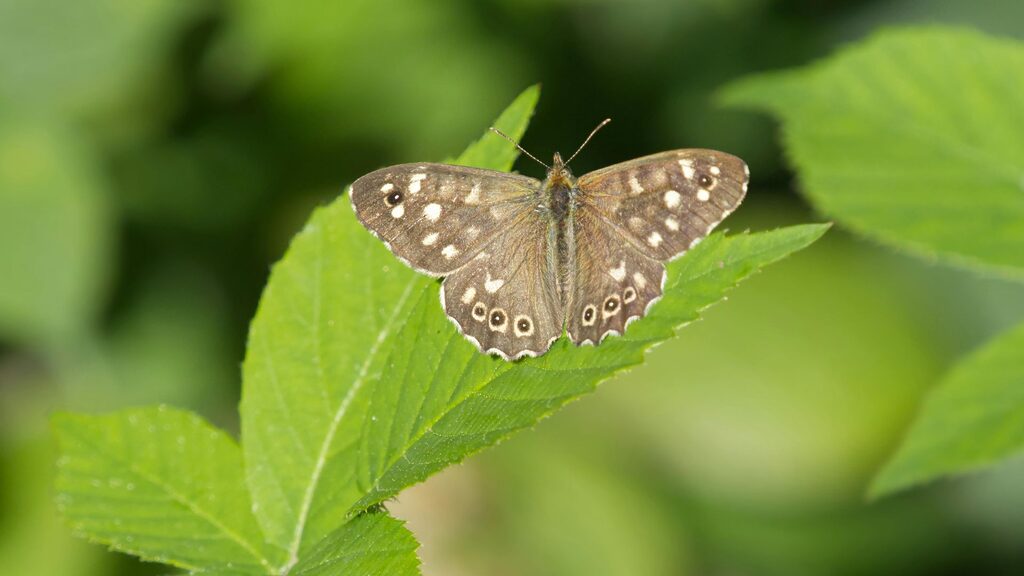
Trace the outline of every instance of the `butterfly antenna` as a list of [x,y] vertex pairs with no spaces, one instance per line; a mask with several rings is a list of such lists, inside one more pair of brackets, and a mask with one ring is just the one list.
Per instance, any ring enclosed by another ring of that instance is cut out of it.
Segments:
[[523,153],[549,170],[552,169],[548,165],[538,159],[527,151],[517,142],[509,136],[504,133],[498,129],[494,127],[490,127],[490,130],[509,141],[511,143]]
[[567,166],[575,157],[587,144],[594,135],[602,128],[612,120],[610,118],[606,118],[606,119],[596,126],[584,141],[574,153],[570,157],[565,163]]

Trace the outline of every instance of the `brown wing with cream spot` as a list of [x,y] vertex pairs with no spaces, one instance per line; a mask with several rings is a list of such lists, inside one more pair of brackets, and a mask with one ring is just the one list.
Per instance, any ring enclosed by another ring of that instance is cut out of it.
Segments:
[[681,149],[648,156],[615,165],[583,175],[578,181],[579,203],[593,208],[607,221],[618,229],[622,236],[647,255],[658,260],[667,261],[683,253],[709,234],[720,222],[737,208],[745,196],[749,174],[746,164],[739,158],[722,152],[700,149]]
[[546,248],[552,234],[546,222],[534,210],[520,214],[466,265],[445,278],[441,292],[442,303],[448,316],[471,342],[486,353],[497,353],[507,360],[543,354],[562,333],[562,310],[556,289],[553,256]]
[[467,263],[504,228],[504,224],[526,211],[532,210],[540,183],[535,179],[509,173],[443,164],[420,163],[391,166],[369,173],[354,182],[351,189],[351,201],[358,219],[398,257],[419,271],[438,276],[449,274]]
[[622,335],[630,322],[645,315],[649,305],[661,297],[665,270],[663,263],[645,255],[631,243],[627,241],[593,208],[584,205],[578,207],[573,220],[575,244],[570,250],[572,261],[569,267],[571,276],[568,280],[569,304],[567,308],[566,331],[575,344],[596,344],[609,335]]

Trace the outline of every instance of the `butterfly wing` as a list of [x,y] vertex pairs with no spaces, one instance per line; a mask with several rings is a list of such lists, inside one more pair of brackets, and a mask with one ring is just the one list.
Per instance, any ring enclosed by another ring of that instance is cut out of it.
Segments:
[[562,333],[562,309],[557,293],[554,254],[547,248],[553,240],[553,228],[533,209],[519,212],[503,229],[502,233],[485,246],[466,265],[445,278],[441,292],[441,300],[447,314],[465,336],[485,353],[497,353],[507,360],[543,354]]
[[351,201],[358,219],[397,256],[418,271],[438,276],[447,275],[466,264],[503,229],[505,222],[531,207],[540,184],[536,179],[497,171],[442,164],[421,163],[390,166],[367,174],[354,182],[351,189]]
[[576,210],[573,224],[574,246],[570,248],[569,300],[566,319],[566,331],[575,344],[597,344],[610,334],[622,335],[630,322],[643,316],[651,304],[661,297],[666,270],[661,262],[646,255],[630,242],[624,241],[616,229],[605,221],[601,214],[592,207],[581,205]]
[[745,196],[749,175],[746,164],[739,158],[722,152],[700,149],[682,149],[648,156],[615,165],[583,175],[578,181],[579,203],[592,208],[627,240],[645,254],[657,260],[667,261],[683,253],[709,234],[722,220],[737,208]]
[[575,344],[597,343],[610,334],[622,334],[629,322],[645,315],[650,306],[661,297],[665,276],[664,262],[683,253],[705,237],[740,204],[746,192],[748,173],[745,163],[735,156],[711,150],[684,149],[643,157],[586,174],[577,181],[577,206],[574,217],[574,256],[566,328]]

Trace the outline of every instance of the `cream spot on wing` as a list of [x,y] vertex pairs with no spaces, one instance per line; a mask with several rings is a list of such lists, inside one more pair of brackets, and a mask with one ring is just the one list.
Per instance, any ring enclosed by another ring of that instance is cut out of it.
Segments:
[[697,191],[697,199],[702,202],[707,202],[710,198],[710,192],[707,190],[702,188]]
[[442,209],[440,205],[435,203],[429,203],[424,209],[423,213],[426,218],[431,221],[435,221],[441,216]]
[[668,184],[668,175],[667,170],[657,170],[649,174],[647,179],[649,184],[654,188],[657,189],[661,188]]
[[667,208],[672,209],[678,207],[681,203],[681,195],[677,191],[673,190],[667,190],[664,195],[664,201]]
[[638,232],[642,231],[645,227],[645,223],[643,219],[637,216],[633,216],[629,218],[628,223],[629,227],[635,231]]
[[720,175],[721,171],[719,167],[717,166],[711,166],[709,170],[711,174],[716,176]]
[[628,182],[630,189],[633,194],[640,194],[644,192],[644,188],[640,184],[636,176],[635,175],[630,178]]
[[479,183],[475,183],[468,194],[464,199],[465,204],[477,204],[480,199],[480,190],[481,186]]
[[669,230],[674,231],[678,231],[680,227],[680,223],[676,219],[672,217],[668,217],[665,221],[665,225]]
[[694,177],[695,171],[694,165],[692,159],[680,159],[678,162],[682,170],[684,177],[688,179],[692,179]]
[[501,279],[491,279],[490,273],[488,271],[487,275],[487,279],[485,282],[485,288],[488,293],[495,293],[505,284],[505,280]]
[[476,238],[480,234],[480,229],[475,226],[471,226],[466,229],[466,234],[471,240]]
[[474,300],[475,296],[477,291],[476,291],[475,287],[468,287],[464,293],[461,298],[462,304],[468,304]]
[[645,277],[639,272],[635,272],[633,275],[634,282],[639,289],[642,290],[646,287],[647,281]]
[[405,204],[400,204],[391,209],[391,213],[392,217],[397,219],[403,217],[405,212]]
[[436,243],[440,234],[436,232],[432,232],[423,238],[422,243],[425,246],[430,246]]
[[619,266],[615,268],[609,270],[609,274],[617,281],[620,282],[624,280],[626,276],[625,261],[620,261]]
[[380,188],[380,192],[387,193],[394,189],[394,184],[389,182],[390,183],[386,183]]
[[656,248],[660,245],[663,240],[662,236],[656,231],[654,231],[648,236],[647,241],[650,246]]
[[689,245],[689,248],[693,248],[699,244],[702,240],[702,238],[701,237],[697,237],[692,240]]
[[419,192],[421,188],[421,182],[428,176],[424,173],[419,173],[410,175],[410,182],[408,190],[411,194],[415,194]]
[[450,260],[459,254],[459,250],[453,245],[449,244],[442,249],[442,254],[445,258]]
[[745,181],[742,185],[742,190],[744,193],[747,192],[748,186],[748,182]]

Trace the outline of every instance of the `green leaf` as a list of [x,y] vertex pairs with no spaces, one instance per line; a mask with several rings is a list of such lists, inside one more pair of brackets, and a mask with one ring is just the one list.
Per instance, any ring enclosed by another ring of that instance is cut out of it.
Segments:
[[[758,269],[812,243],[826,231],[826,225],[811,225],[729,238],[717,233],[671,267],[665,296],[649,317],[632,325],[627,334],[596,347],[576,348],[563,339],[541,358],[510,363],[481,354],[458,333],[440,309],[437,281],[418,275],[400,263],[356,221],[346,197],[316,212],[273,271],[251,328],[244,372],[242,427],[248,479],[261,525],[270,540],[288,551],[293,562],[344,521],[345,515],[369,508],[398,491],[536,421],[623,368],[641,362],[645,349],[673,335],[676,327],[697,318],[698,311],[720,299],[728,288]],[[515,139],[520,136],[531,106],[519,106],[522,97],[498,123]],[[514,155],[472,160],[485,167],[508,170]]]
[[819,210],[861,234],[910,251],[967,265],[991,267],[1018,275],[1024,272],[1024,102],[1024,48],[1020,43],[987,37],[977,32],[944,28],[915,28],[884,32],[809,68],[748,78],[727,88],[723,96],[728,103],[771,111],[781,119],[787,150],[798,171],[806,194]]
[[[482,137],[470,145],[454,162],[467,166],[486,168],[492,167],[499,170],[509,170],[518,156],[518,149],[508,141],[488,130]],[[540,94],[540,85],[534,85],[522,92],[496,120],[494,126],[518,141],[525,132]]]
[[726,237],[723,233],[713,234],[683,258],[671,264],[663,297],[649,315],[633,324],[624,336],[607,340],[598,347],[577,348],[563,337],[543,357],[511,363],[482,355],[453,328],[438,306],[438,284],[418,279],[419,293],[397,316],[406,321],[379,351],[369,374],[378,375],[378,385],[369,386],[368,417],[357,449],[349,456],[357,459],[355,489],[363,494],[352,508],[358,510],[390,498],[405,488],[522,428],[527,428],[571,400],[594,389],[597,384],[618,371],[641,362],[647,348],[674,336],[676,328],[699,318],[699,311],[721,299],[730,287],[757,270],[811,244],[824,233],[828,225],[803,225],[767,232]]
[[128,410],[103,416],[65,414],[54,417],[53,427],[60,449],[56,482],[58,507],[76,533],[124,552],[189,569],[230,570],[234,573],[265,574],[284,555],[266,545],[251,512],[252,506],[244,482],[240,449],[227,435],[188,412],[158,407]]
[[53,345],[83,336],[90,328],[105,288],[104,283],[109,264],[111,217],[105,182],[99,173],[90,149],[66,131],[0,114],[0,246],[4,247],[0,252],[0,338],[36,345]]
[[[259,504],[257,515],[269,540],[288,550],[294,563],[302,550],[337,528],[360,493],[354,491],[354,469],[345,466],[345,453],[355,448],[365,411],[364,387],[381,376],[370,369],[383,352],[382,343],[391,347],[406,304],[419,299],[429,282],[381,251],[354,220],[346,197],[331,206],[318,211],[294,240],[286,257],[274,269],[252,324],[243,372],[242,425],[248,482],[255,502]],[[495,125],[516,139],[523,135],[539,90],[531,86],[499,118]],[[508,171],[517,155],[495,150],[485,137],[474,144],[460,161]],[[496,153],[495,158],[484,158],[484,153]]]
[[1024,453],[1024,323],[988,343],[958,363],[945,379],[932,391],[899,450],[876,477],[870,489],[870,496],[878,497],[944,476],[976,470],[1010,457]]
[[402,523],[382,512],[377,511],[359,515],[325,538],[305,555],[302,560],[287,574],[298,576],[366,575],[371,576],[414,576],[419,574],[419,560],[415,553],[419,545]]

